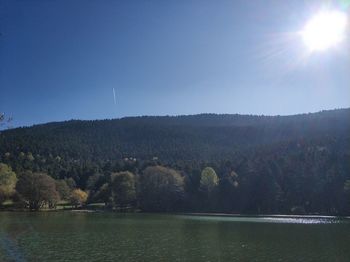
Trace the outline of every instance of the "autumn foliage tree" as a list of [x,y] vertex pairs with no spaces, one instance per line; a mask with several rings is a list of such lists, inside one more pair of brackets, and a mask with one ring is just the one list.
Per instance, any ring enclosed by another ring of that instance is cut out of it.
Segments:
[[0,163],[0,205],[1,205],[3,201],[11,196],[15,193],[15,187],[17,182],[17,178],[15,173],[12,171],[11,167],[7,166],[6,164]]
[[46,206],[53,208],[59,200],[59,194],[56,189],[56,184],[54,179],[44,173],[38,173],[26,172],[21,174],[17,183],[16,189],[23,201],[30,210],[38,210]]
[[85,204],[88,198],[88,194],[84,191],[80,189],[74,189],[71,194],[71,202],[75,207],[82,206]]
[[219,179],[214,169],[210,167],[205,167],[207,168],[204,168],[201,174],[200,185],[200,190],[206,193],[211,193],[219,183]]
[[199,189],[202,195],[202,203],[203,207],[202,208],[207,211],[212,211],[216,203],[216,191],[217,187],[219,184],[219,178],[216,173],[214,169],[210,167],[205,167],[207,168],[204,168],[201,174],[200,185]]

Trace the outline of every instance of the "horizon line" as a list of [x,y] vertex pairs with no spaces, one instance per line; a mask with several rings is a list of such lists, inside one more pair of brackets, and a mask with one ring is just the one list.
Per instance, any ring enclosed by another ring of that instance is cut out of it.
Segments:
[[318,111],[301,113],[290,114],[280,115],[282,114],[272,115],[258,114],[236,113],[214,113],[204,112],[202,113],[170,115],[169,114],[163,115],[135,115],[125,116],[117,118],[110,118],[88,119],[77,119],[73,118],[69,119],[53,121],[38,123],[26,125],[19,126],[0,129],[0,131],[12,130],[22,128],[29,128],[37,126],[49,124],[69,122],[76,121],[107,121],[120,120],[130,118],[144,118],[148,117],[152,118],[161,117],[183,117],[196,116],[205,115],[228,116],[239,116],[262,117],[288,117],[305,115],[316,114],[320,113],[333,111],[350,110],[350,107],[346,107],[342,108],[339,108],[319,110]]

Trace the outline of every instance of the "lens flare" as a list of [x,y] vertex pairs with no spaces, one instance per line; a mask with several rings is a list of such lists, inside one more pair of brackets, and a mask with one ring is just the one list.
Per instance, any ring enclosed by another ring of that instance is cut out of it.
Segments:
[[340,11],[324,11],[317,14],[311,18],[304,28],[301,33],[305,44],[311,51],[323,51],[335,46],[345,39],[348,21],[347,17],[345,13]]
[[345,10],[349,8],[350,6],[350,0],[339,0],[340,6]]

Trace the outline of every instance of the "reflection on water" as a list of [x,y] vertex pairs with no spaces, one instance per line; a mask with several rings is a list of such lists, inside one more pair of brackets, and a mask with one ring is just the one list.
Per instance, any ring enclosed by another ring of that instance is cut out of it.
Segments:
[[231,261],[349,261],[350,253],[348,246],[350,242],[350,224],[348,219],[317,217],[306,218],[300,217],[241,217],[190,215],[121,214],[107,213],[78,213],[62,212],[60,213],[0,213],[0,261],[143,261],[222,261],[226,262]]
[[346,218],[341,219],[336,217],[328,216],[321,216],[317,217],[317,216],[312,217],[312,216],[307,217],[297,216],[253,216],[249,217],[243,216],[216,215],[215,215],[186,215],[181,217],[184,219],[189,219],[205,221],[222,222],[237,222],[260,223],[277,223],[300,224],[332,224],[345,223],[349,223],[350,220]]

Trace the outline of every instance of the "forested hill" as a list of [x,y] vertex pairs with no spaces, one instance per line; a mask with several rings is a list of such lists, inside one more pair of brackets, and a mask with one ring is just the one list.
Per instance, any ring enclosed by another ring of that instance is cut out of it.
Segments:
[[296,145],[301,146],[306,143],[321,148],[330,149],[336,146],[336,150],[343,152],[349,150],[350,118],[350,109],[340,109],[342,110],[323,111],[318,113],[289,116],[267,116],[203,114],[186,116],[142,117],[131,117],[113,120],[79,121],[75,120],[63,122],[50,123],[31,127],[19,128],[2,132],[0,136],[0,148],[1,158],[12,156],[16,156],[22,152],[26,154],[30,153],[36,158],[58,157],[67,161],[112,161],[130,157],[142,160],[149,160],[155,157],[164,162],[184,161],[204,162],[226,160],[231,160],[234,155],[279,145]]
[[[161,211],[178,210],[255,213],[301,213],[350,214],[350,109],[344,109],[292,116],[273,116],[223,115],[206,114],[187,116],[165,117],[133,117],[114,120],[84,121],[69,121],[8,130],[0,133],[0,162],[9,165],[19,177],[19,185],[26,185],[30,175],[26,175],[28,171],[45,173],[59,181],[63,181],[89,192],[89,202],[121,203],[110,201],[113,192],[125,184],[114,181],[122,175],[138,184],[137,189],[137,201],[133,204],[144,210],[154,210]],[[156,189],[148,188],[150,182]],[[165,203],[159,203],[159,199],[165,199]],[[165,184],[170,187],[164,191]],[[183,204],[177,206],[177,200]],[[119,173],[125,171],[132,173]]]

